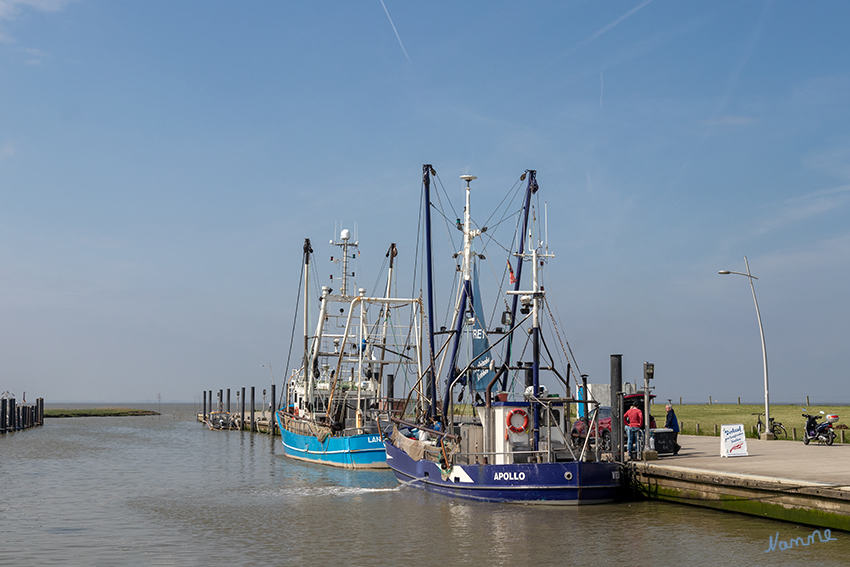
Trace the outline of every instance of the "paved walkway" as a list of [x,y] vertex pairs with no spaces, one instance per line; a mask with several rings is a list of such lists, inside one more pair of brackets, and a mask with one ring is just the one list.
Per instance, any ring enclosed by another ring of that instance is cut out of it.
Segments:
[[850,488],[850,444],[841,444],[837,442],[832,446],[811,443],[807,446],[800,441],[767,441],[747,439],[748,457],[720,458],[720,437],[680,435],[678,439],[682,448],[678,455],[662,456],[652,464],[673,466],[736,474],[754,475],[786,479],[828,483]]

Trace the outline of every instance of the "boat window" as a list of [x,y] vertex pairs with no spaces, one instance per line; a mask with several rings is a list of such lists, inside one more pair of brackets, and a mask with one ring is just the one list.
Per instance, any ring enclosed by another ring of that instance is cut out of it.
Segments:
[[555,427],[560,425],[560,421],[561,415],[560,410],[553,409],[551,412],[543,410],[543,425],[546,426],[552,425],[551,426]]

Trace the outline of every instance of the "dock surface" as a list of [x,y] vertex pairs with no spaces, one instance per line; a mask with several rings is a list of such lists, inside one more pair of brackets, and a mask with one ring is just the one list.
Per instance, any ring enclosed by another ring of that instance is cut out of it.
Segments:
[[836,444],[829,446],[812,443],[807,446],[799,441],[767,441],[747,439],[748,456],[720,457],[720,437],[679,435],[679,444],[683,447],[678,455],[662,457],[655,461],[629,463],[636,486],[651,498],[738,512],[823,527],[850,531],[850,444]]

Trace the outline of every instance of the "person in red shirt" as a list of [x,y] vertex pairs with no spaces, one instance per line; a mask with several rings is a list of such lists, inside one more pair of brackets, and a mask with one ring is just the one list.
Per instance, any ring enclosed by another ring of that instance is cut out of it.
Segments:
[[626,426],[627,436],[627,445],[630,459],[635,459],[637,451],[637,437],[643,426],[643,412],[636,406],[634,406],[626,412],[624,416],[624,422]]

